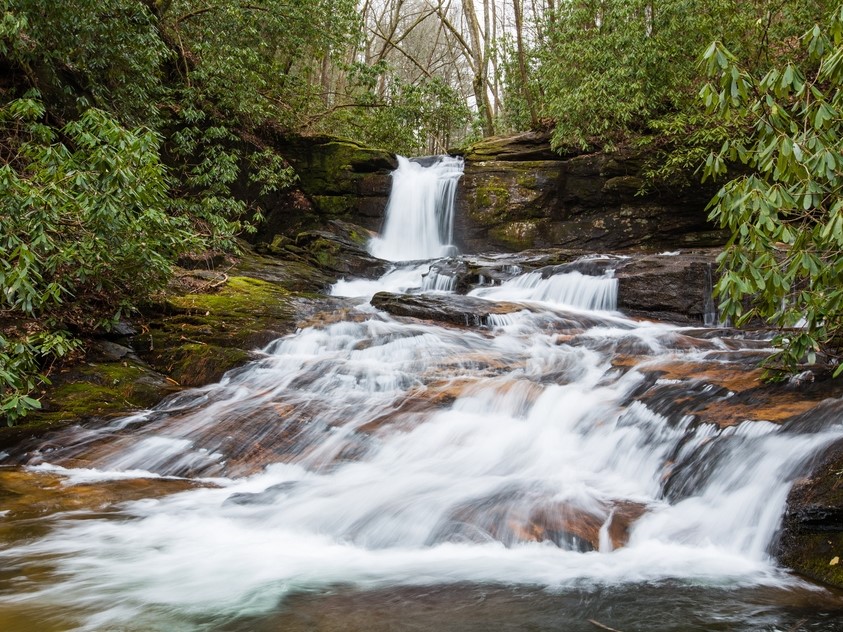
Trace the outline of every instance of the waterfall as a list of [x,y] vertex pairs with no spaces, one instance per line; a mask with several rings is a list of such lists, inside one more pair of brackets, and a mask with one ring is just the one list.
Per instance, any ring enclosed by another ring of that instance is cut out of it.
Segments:
[[545,278],[538,271],[517,276],[497,287],[475,289],[470,295],[495,300],[509,300],[536,301],[589,310],[614,310],[617,305],[617,281],[614,277],[614,272],[610,270],[599,276],[585,275],[577,271],[555,275]]
[[399,167],[392,174],[392,188],[386,210],[382,234],[371,241],[369,250],[374,256],[391,261],[406,261],[431,259],[455,254],[453,229],[455,200],[457,183],[463,172],[463,158],[445,156],[437,157],[429,164],[398,156]]

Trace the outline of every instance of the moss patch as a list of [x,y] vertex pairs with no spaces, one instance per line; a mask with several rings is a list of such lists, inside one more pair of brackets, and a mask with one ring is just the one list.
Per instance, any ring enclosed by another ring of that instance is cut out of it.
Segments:
[[497,242],[508,248],[517,251],[533,248],[540,228],[540,222],[532,221],[521,221],[519,222],[509,222],[501,226],[493,228],[489,232],[489,236]]
[[367,147],[352,141],[337,139],[330,139],[326,142],[300,145],[291,149],[286,155],[290,159],[299,175],[302,187],[307,193],[313,196],[340,194],[355,194],[357,190],[357,182],[360,178],[359,174],[371,173],[381,169],[393,169],[396,163],[393,155],[385,151]]
[[481,184],[477,184],[474,194],[474,202],[469,211],[471,218],[482,225],[493,225],[506,220],[510,201],[510,189],[498,178],[490,177]]
[[[779,559],[795,571],[810,578],[843,589],[843,442],[837,442],[825,455],[810,477],[802,479],[793,487],[788,498],[788,507],[778,553]],[[816,410],[801,417],[807,421],[829,411]]]
[[13,427],[0,427],[0,446],[12,444],[26,437],[38,434],[93,417],[105,417],[151,407],[176,388],[162,375],[134,360],[116,362],[88,362],[72,367],[52,376],[52,384],[42,399],[42,409],[29,414],[21,425]]
[[322,214],[332,217],[349,217],[356,210],[357,198],[352,195],[313,195],[312,200]]
[[798,573],[819,582],[838,587],[843,589],[843,534],[838,533],[803,533],[798,536],[799,544],[799,549],[783,557],[782,561]]
[[290,292],[274,283],[246,276],[236,276],[228,279],[227,283],[215,293],[168,297],[162,305],[157,306],[164,315],[160,316],[153,315],[147,326],[147,333],[136,338],[135,345],[141,356],[183,386],[198,386],[218,379],[227,371],[243,363],[252,357],[248,350],[261,346],[286,333],[292,328],[295,317]]

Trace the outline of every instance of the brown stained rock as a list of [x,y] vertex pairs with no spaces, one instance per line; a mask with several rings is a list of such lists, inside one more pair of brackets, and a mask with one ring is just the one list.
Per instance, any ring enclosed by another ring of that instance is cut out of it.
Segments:
[[763,372],[760,368],[716,362],[692,361],[679,357],[673,360],[654,362],[645,360],[641,368],[648,373],[657,373],[661,378],[671,380],[701,380],[727,389],[733,392],[741,392],[764,385],[761,379]]
[[745,421],[768,421],[776,423],[781,423],[815,408],[818,402],[814,400],[802,400],[799,395],[789,393],[789,396],[774,396],[766,398],[761,397],[759,403],[742,403],[722,401],[713,403],[695,411],[701,422],[719,425],[721,428],[740,424]]
[[458,379],[440,380],[408,391],[405,396],[391,411],[372,420],[357,428],[358,432],[366,434],[375,434],[397,430],[404,431],[409,430],[423,418],[424,414],[448,407],[471,386],[477,383],[477,378],[456,378]]
[[147,498],[156,498],[191,489],[216,486],[206,482],[199,482],[181,479],[142,478],[107,481],[69,486],[65,483],[65,477],[49,472],[41,472],[18,468],[0,467],[0,503],[5,513],[0,524],[0,541],[8,542],[11,536],[22,529],[34,519],[62,512],[75,511],[105,512],[123,502]]
[[613,548],[620,548],[627,543],[631,525],[646,512],[646,505],[626,501],[611,501],[604,503],[596,510],[586,509],[567,503],[533,498],[523,502],[519,493],[502,493],[490,499],[481,500],[455,509],[449,519],[447,529],[439,536],[447,540],[451,535],[448,529],[470,534],[473,530],[509,545],[525,542],[552,542],[560,547],[581,550],[600,550],[600,530],[609,520],[608,533]]
[[[681,359],[654,363],[645,361],[638,367],[643,373],[665,380],[677,380],[686,385],[711,385],[721,390],[723,396],[717,399],[706,398],[702,400],[674,395],[672,399],[677,408],[683,408],[683,414],[695,415],[699,422],[717,425],[722,428],[739,424],[745,421],[768,421],[776,423],[783,423],[814,409],[827,398],[843,396],[843,386],[836,381],[828,380],[803,387],[787,386],[762,382],[763,371],[752,364],[693,361]],[[622,357],[615,360],[614,366],[630,368],[636,365],[637,357]],[[650,393],[642,393],[640,398],[645,404],[658,389],[651,389]],[[682,392],[684,388],[681,384],[675,388],[677,393]]]
[[617,501],[603,507],[599,514],[560,503],[540,507],[532,512],[527,525],[513,525],[524,541],[540,541],[553,540],[557,533],[565,533],[589,543],[592,549],[598,550],[600,546],[600,529],[609,520],[608,533],[613,549],[622,548],[627,542],[631,525],[646,512],[646,505],[625,501]]

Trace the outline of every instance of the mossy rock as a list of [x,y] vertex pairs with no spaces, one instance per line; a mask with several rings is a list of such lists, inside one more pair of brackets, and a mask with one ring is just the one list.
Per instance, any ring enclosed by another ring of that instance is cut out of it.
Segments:
[[609,194],[614,194],[620,196],[634,196],[640,192],[644,186],[644,180],[638,176],[630,175],[612,177],[604,182],[603,192]]
[[533,248],[544,222],[538,221],[520,221],[516,222],[509,222],[500,226],[493,228],[489,231],[489,236],[497,242],[514,251],[519,251]]
[[272,340],[289,332],[294,327],[295,313],[290,292],[274,283],[246,276],[233,276],[216,293],[200,293],[169,297],[156,308],[162,315],[153,315],[147,324],[147,332],[135,339],[135,346],[140,355],[180,384],[186,386],[198,386],[220,378],[225,372],[248,361],[252,356],[248,350],[263,346]]
[[[320,291],[332,283],[334,279],[312,265],[309,259],[307,250],[296,245],[293,240],[285,236],[276,235],[270,244],[259,244],[255,247],[265,254],[246,251],[241,260],[233,270],[236,275],[266,281],[278,286],[291,293],[311,293]],[[264,256],[269,253],[276,256]]]
[[311,196],[341,195],[352,195],[358,192],[358,181],[363,175],[381,171],[390,171],[398,167],[395,155],[380,149],[368,147],[353,141],[328,137],[317,138],[300,138],[290,143],[284,150],[285,155],[293,165],[299,176],[302,188]]
[[338,218],[349,217],[355,210],[357,206],[357,200],[356,196],[350,195],[313,195],[312,200],[319,210],[325,215]]
[[451,152],[463,156],[468,161],[487,161],[491,160],[504,161],[551,160],[561,160],[563,156],[552,150],[550,143],[550,133],[530,131],[515,135],[499,136],[485,138],[464,148],[457,149]]
[[843,589],[843,533],[835,532],[833,533],[804,533],[799,535],[799,550],[783,557],[782,561],[800,574],[816,581]]
[[0,427],[0,446],[13,444],[24,438],[92,418],[110,417],[153,406],[177,387],[162,375],[139,361],[128,359],[115,362],[84,362],[51,376],[52,383],[41,400],[42,408],[32,412],[14,427]]
[[[777,552],[779,560],[797,572],[814,580],[843,589],[843,441],[840,441],[829,449],[809,477],[801,479],[793,488],[788,497],[788,507]],[[819,407],[802,416],[810,422],[821,417],[826,410],[838,404],[833,400],[827,400]],[[833,410],[832,414],[839,414],[839,410]]]
[[474,198],[469,210],[472,220],[482,225],[488,226],[496,224],[505,220],[508,214],[510,199],[510,189],[498,178],[490,176],[481,184],[477,185],[474,191]]

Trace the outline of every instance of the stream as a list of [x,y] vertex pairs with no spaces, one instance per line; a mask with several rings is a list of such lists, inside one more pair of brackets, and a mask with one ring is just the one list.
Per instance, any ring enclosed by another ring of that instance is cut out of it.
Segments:
[[544,273],[524,269],[515,255],[461,256],[498,273],[470,288],[464,300],[493,308],[463,325],[394,316],[371,305],[375,294],[386,291],[444,303],[455,299],[455,282],[436,261],[458,257],[453,242],[453,199],[462,161],[400,161],[382,234],[371,243],[371,253],[395,263],[381,279],[341,279],[331,290],[354,306],[266,345],[257,361],[230,372],[219,383],[178,393],[153,408],[123,418],[59,431],[36,445],[0,454],[0,631],[126,630],[303,630],[572,631],[843,630],[843,596],[790,574],[771,558],[789,489],[822,450],[843,437],[843,405],[826,405],[806,423],[702,417],[689,411],[728,409],[733,394],[720,378],[738,379],[771,351],[765,334],[631,319],[619,312],[610,258],[591,255],[575,266]]

